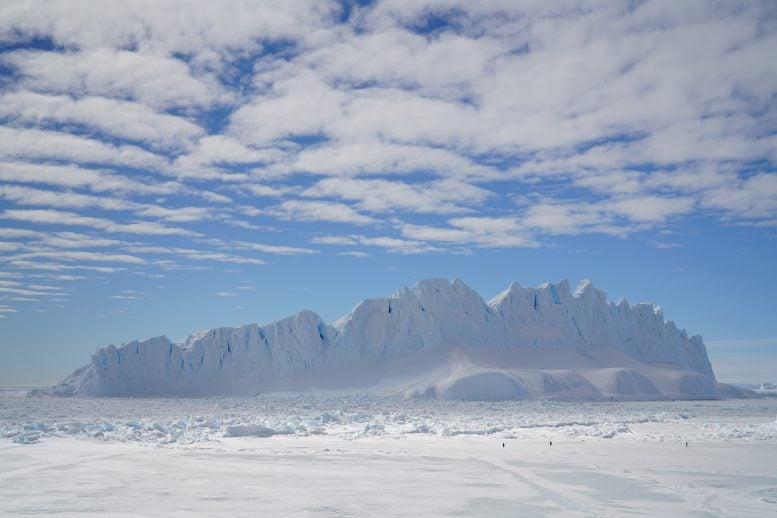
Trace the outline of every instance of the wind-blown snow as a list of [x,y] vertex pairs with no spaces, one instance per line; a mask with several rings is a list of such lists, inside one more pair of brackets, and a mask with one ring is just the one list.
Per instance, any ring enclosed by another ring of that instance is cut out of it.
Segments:
[[689,337],[672,322],[665,322],[660,308],[647,304],[609,303],[605,294],[584,280],[573,294],[567,281],[526,289],[515,283],[487,303],[462,281],[434,279],[420,282],[413,290],[406,288],[388,298],[364,300],[331,327],[310,310],[270,324],[217,329],[196,333],[178,345],[163,337],[101,348],[90,362],[48,392],[57,395],[249,395],[264,391],[321,389],[370,391],[377,393],[465,400],[502,400],[545,397],[564,399],[597,399],[716,398],[715,378],[700,336]]

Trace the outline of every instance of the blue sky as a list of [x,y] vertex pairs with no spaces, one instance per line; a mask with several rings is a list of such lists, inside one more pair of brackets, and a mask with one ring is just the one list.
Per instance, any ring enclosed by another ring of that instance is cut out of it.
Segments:
[[777,381],[777,63],[777,15],[772,2],[405,2],[378,2],[124,2],[106,7],[105,2],[3,2],[0,16],[0,384],[54,382],[86,362],[97,347],[163,334],[178,339],[200,329],[272,321],[308,307],[332,322],[364,298],[383,296],[428,277],[461,278],[488,299],[515,280],[527,286],[567,278],[574,284],[588,277],[614,301],[655,302],[681,327],[704,336],[719,380],[735,382]]

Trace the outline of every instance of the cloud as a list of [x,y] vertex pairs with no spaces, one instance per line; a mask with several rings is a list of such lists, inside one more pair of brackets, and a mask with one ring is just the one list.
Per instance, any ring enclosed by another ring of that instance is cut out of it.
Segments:
[[575,184],[588,189],[594,192],[600,193],[620,195],[626,194],[639,193],[646,189],[641,180],[647,175],[634,171],[606,171],[593,171],[589,172],[583,171],[575,178]]
[[122,293],[112,295],[108,298],[116,300],[141,300],[145,298],[146,293],[133,290],[122,290]]
[[293,74],[273,82],[272,91],[237,109],[230,118],[231,125],[229,131],[241,140],[258,145],[267,145],[277,140],[295,136],[317,135],[323,132],[325,126],[333,120],[342,117],[342,104],[347,98],[346,94],[329,86],[310,70],[302,68],[293,70]]
[[670,249],[679,248],[683,247],[683,245],[679,243],[665,242],[652,241],[649,243],[657,249]]
[[155,206],[145,206],[136,211],[136,214],[143,217],[155,218],[167,222],[189,222],[202,220],[210,216],[211,212],[207,207],[181,207],[169,208],[153,205]]
[[[376,236],[351,235],[347,236],[318,236],[312,239],[313,243],[329,245],[343,245],[348,246],[361,245],[382,248],[391,253],[416,254],[435,252],[441,252],[441,249],[416,240],[410,240],[387,236]],[[368,254],[362,251],[349,250],[338,252],[338,255],[348,255],[356,257],[366,257]]]
[[126,211],[139,207],[139,205],[122,199],[87,195],[71,192],[52,191],[20,186],[0,185],[0,197],[20,205],[48,206],[62,208],[77,208],[96,207],[106,210]]
[[180,190],[180,185],[173,182],[143,182],[130,179],[124,176],[112,172],[86,168],[70,165],[58,165],[42,163],[31,163],[15,161],[0,161],[0,180],[7,182],[45,184],[73,188],[77,187],[86,188],[94,192],[104,192],[108,191],[127,192],[142,194],[171,194]]
[[315,197],[332,197],[358,202],[358,208],[371,212],[383,212],[395,210],[405,210],[418,213],[432,213],[445,214],[457,212],[466,212],[470,209],[457,205],[459,203],[478,205],[494,193],[459,180],[449,179],[419,184],[410,184],[398,181],[346,179],[342,178],[328,178],[318,182],[302,192],[302,196]]
[[424,225],[404,224],[402,227],[402,234],[407,237],[414,239],[425,241],[434,241],[450,243],[465,244],[469,243],[472,239],[474,234],[466,230],[454,228],[436,227]]
[[46,285],[30,284],[28,287],[32,289],[39,290],[50,291],[59,291],[61,288],[57,286]]
[[738,180],[707,191],[702,196],[702,205],[709,208],[720,210],[730,219],[765,219],[773,217],[777,211],[777,176],[773,173],[760,173],[744,180]]
[[133,211],[138,217],[151,218],[165,222],[191,222],[203,220],[213,216],[211,208],[190,206],[169,208],[158,205],[128,201],[124,199],[104,196],[95,196],[72,192],[52,191],[20,186],[6,186],[0,185],[0,197],[14,202],[18,205],[44,206],[58,208],[97,208],[108,211]]
[[193,236],[198,234],[184,229],[165,226],[155,222],[143,221],[121,224],[108,219],[84,216],[71,212],[51,210],[28,210],[10,209],[0,214],[0,218],[46,225],[60,225],[85,226],[111,233],[143,234],[152,235],[184,235]]
[[223,223],[234,227],[251,230],[262,230],[262,227],[241,220],[237,220],[229,217],[219,217],[220,221]]
[[472,245],[485,248],[499,248],[532,247],[538,246],[531,233],[514,218],[510,217],[463,217],[448,220],[449,227],[437,227],[404,223],[400,227],[403,236],[414,239],[453,244],[465,246]]
[[586,233],[598,233],[622,236],[663,223],[669,218],[691,212],[695,203],[693,199],[688,197],[663,197],[646,195],[638,196],[615,197],[611,200],[585,201],[543,199],[528,206],[521,221],[524,226],[532,230],[557,235],[572,235]]
[[113,295],[109,297],[110,299],[119,300],[134,300],[140,298],[140,297],[131,296],[119,295]]
[[408,175],[421,172],[434,176],[455,177],[474,177],[486,179],[495,179],[499,177],[499,173],[491,167],[478,164],[474,161],[453,151],[440,148],[417,145],[392,143],[368,140],[351,142],[347,141],[335,141],[329,144],[304,149],[294,159],[269,167],[270,171],[285,175],[297,172],[331,176],[347,176]]
[[66,275],[68,274],[52,275],[44,274],[39,276],[57,281],[72,281],[87,280],[88,277],[81,275]]
[[339,203],[312,201],[289,200],[267,210],[268,213],[273,214],[283,219],[299,221],[317,221],[352,224],[357,225],[366,225],[376,222],[373,218],[364,215],[357,212],[347,205]]
[[619,219],[613,208],[602,202],[572,201],[545,199],[531,205],[525,209],[521,223],[533,232],[554,235],[575,235],[587,233],[600,233],[621,236],[626,235],[637,229],[631,222]]
[[9,242],[0,242],[0,252],[8,251],[12,251],[17,249],[21,246],[19,243]]
[[351,237],[347,236],[317,236],[313,238],[312,237],[311,242],[316,244],[333,245],[353,245],[357,244],[357,240],[358,236]]
[[3,60],[7,66],[12,66],[21,78],[21,84],[32,90],[50,93],[65,93],[78,96],[100,96],[134,100],[146,105],[164,109],[176,107],[208,106],[217,101],[222,92],[217,83],[208,83],[192,76],[187,64],[181,60],[153,54],[104,48],[97,48],[76,52],[15,51],[4,56]]
[[0,294],[5,294],[18,295],[35,298],[61,294],[62,292],[61,288],[54,286],[50,286],[30,285],[26,286],[21,283],[16,281],[0,280]]
[[126,271],[125,267],[117,267],[99,266],[80,264],[76,265],[72,265],[48,262],[49,263],[17,259],[9,261],[9,265],[20,270],[30,270],[57,271],[76,270],[91,271],[100,273],[113,274]]
[[216,193],[209,191],[202,191],[198,194],[207,201],[214,203],[225,204],[232,203],[233,200],[228,197],[221,194]]
[[[182,148],[192,140],[203,134],[203,129],[185,118],[159,112],[141,104],[100,97],[87,97],[80,99],[74,99],[68,95],[43,95],[28,91],[19,91],[5,94],[0,99],[0,118],[8,117],[18,122],[45,124],[80,125],[89,130],[96,130],[104,134],[129,140],[142,142],[152,147],[171,148]],[[110,113],[110,117],[105,117],[105,113]]]
[[537,244],[531,232],[514,218],[508,217],[463,217],[448,220],[448,227],[439,227],[406,223],[400,223],[400,229],[403,236],[421,241],[428,241],[465,246],[475,246],[485,248],[516,248],[535,247]]
[[[473,127],[486,125],[476,108],[469,104],[460,102],[460,98],[449,100],[430,98],[413,91],[408,91],[396,88],[374,88],[361,90],[354,94],[347,105],[348,116],[339,118],[327,125],[328,132],[339,140],[364,140],[369,138],[397,143],[435,147],[443,147],[468,153],[481,150],[487,136],[475,132]],[[437,94],[447,97],[446,91]]]
[[163,157],[132,145],[121,145],[117,146],[97,140],[58,131],[46,131],[34,129],[19,129],[0,126],[0,157],[16,159],[23,158],[35,160],[49,159],[70,161],[85,164],[122,166],[159,171],[167,170],[167,162]]
[[[395,26],[378,28],[373,26],[372,30],[360,31],[336,44],[324,47],[302,57],[306,64],[319,70],[329,78],[344,80],[353,85],[376,83],[415,90],[455,98],[464,96],[472,92],[472,79],[489,74],[489,64],[512,49],[508,42],[491,37],[478,38],[446,33],[430,38]],[[377,25],[382,6],[378,5],[367,17]],[[420,116],[416,119],[423,125],[425,121]],[[402,9],[413,8],[407,3]],[[443,132],[452,130],[446,127]]]
[[[21,42],[43,35],[50,36],[56,45],[89,49],[98,48],[144,48],[160,54],[195,55],[194,61],[206,67],[218,65],[220,59],[229,60],[231,52],[241,49],[251,52],[262,51],[261,42],[277,40],[302,40],[331,25],[340,8],[336,4],[291,0],[268,2],[234,2],[227,7],[206,2],[193,3],[181,1],[164,4],[120,3],[109,10],[99,9],[100,1],[82,1],[79,9],[39,0],[16,3],[4,12],[0,25],[0,36],[4,41]],[[219,59],[211,58],[208,54],[215,54]]]
[[125,254],[114,254],[98,252],[74,251],[66,251],[58,250],[49,252],[30,252],[16,255],[11,257],[12,260],[18,260],[25,261],[25,260],[42,258],[49,259],[54,259],[62,261],[108,262],[114,262],[132,264],[142,264],[146,261],[137,257]]
[[614,204],[614,211],[638,222],[664,222],[668,217],[687,213],[692,210],[694,203],[693,199],[678,197],[673,197],[642,196],[638,197],[617,200]]
[[524,229],[515,219],[508,217],[466,217],[452,219],[448,221],[450,225],[470,234],[473,241],[481,246],[490,247],[532,247],[536,245],[532,239],[525,233]]
[[[124,246],[129,252],[138,254],[175,255],[185,259],[203,261],[213,261],[240,264],[244,264],[261,265],[266,263],[262,260],[257,258],[246,257],[206,250],[201,250],[178,247],[171,247],[147,245],[133,245]],[[156,264],[166,265],[170,264],[163,261],[157,261]]]
[[441,249],[431,246],[419,241],[402,239],[391,237],[382,236],[378,237],[367,237],[361,236],[358,243],[368,246],[383,248],[390,252],[406,254],[417,254],[442,251]]
[[[0,256],[27,283],[30,275],[81,273],[154,275],[146,269],[219,269],[211,263],[264,264],[257,256],[313,255],[324,244],[334,254],[359,257],[384,253],[459,253],[480,248],[521,248],[563,244],[569,235],[636,236],[655,247],[672,245],[654,238],[660,231],[698,221],[768,228],[777,225],[777,120],[774,115],[776,20],[764,3],[687,4],[652,1],[629,3],[386,1],[344,8],[340,2],[269,2],[121,3],[104,10],[97,2],[81,1],[78,8],[45,1],[10,1],[0,17],[0,38],[9,48],[0,58],[7,71],[0,103],[0,197],[3,203]],[[122,234],[145,242],[127,243]]]
[[26,229],[21,229],[4,227],[0,227],[0,237],[5,238],[15,239],[22,238],[35,238],[44,236],[45,234],[40,232]]
[[59,248],[86,248],[105,247],[116,246],[122,242],[114,239],[107,239],[93,235],[70,232],[47,233],[43,232],[20,229],[5,228],[0,230],[0,237],[23,239],[31,239],[33,242],[40,243],[48,247]]
[[169,208],[151,204],[133,202],[118,198],[88,195],[71,192],[58,192],[18,186],[0,186],[0,197],[14,202],[18,205],[24,205],[43,206],[59,208],[89,208],[94,207],[109,211],[132,211],[138,216],[166,222],[190,222],[203,220],[211,216],[211,209],[204,207],[191,207],[193,206]]
[[272,148],[265,148],[261,149],[251,148],[232,138],[222,135],[210,135],[200,139],[190,151],[177,158],[174,165],[179,177],[206,177],[218,175],[213,166],[229,164],[263,164],[280,160],[286,155],[283,151]]
[[251,184],[244,184],[239,187],[241,193],[248,194],[259,197],[271,197],[273,198],[280,197],[292,191],[292,189],[281,187],[274,187],[253,183]]
[[278,245],[269,245],[260,243],[240,241],[229,243],[229,246],[237,249],[250,250],[254,250],[270,254],[283,255],[288,255],[311,254],[317,253],[317,251],[309,248],[297,247]]

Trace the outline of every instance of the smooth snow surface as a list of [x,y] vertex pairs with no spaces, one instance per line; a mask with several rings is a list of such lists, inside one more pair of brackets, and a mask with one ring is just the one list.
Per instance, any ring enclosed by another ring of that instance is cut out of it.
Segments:
[[292,390],[346,390],[390,395],[404,391],[407,396],[465,400],[504,400],[528,398],[607,399],[716,398],[716,381],[700,336],[689,337],[672,322],[665,322],[660,307],[646,304],[608,303],[605,294],[584,281],[573,294],[566,281],[530,289],[515,283],[488,303],[462,282],[436,279],[420,282],[413,290],[407,288],[388,298],[361,301],[354,310],[331,326],[310,310],[265,326],[253,325],[198,332],[177,345],[164,337],[99,349],[90,362],[48,392],[55,395],[102,396],[195,395],[251,395],[261,392]]
[[777,513],[777,399],[708,401],[596,402],[510,401],[495,403],[364,397],[265,396],[258,398],[158,399],[121,398],[29,398],[22,391],[0,390],[0,511],[1,516],[237,516],[280,515],[303,516],[770,516]]

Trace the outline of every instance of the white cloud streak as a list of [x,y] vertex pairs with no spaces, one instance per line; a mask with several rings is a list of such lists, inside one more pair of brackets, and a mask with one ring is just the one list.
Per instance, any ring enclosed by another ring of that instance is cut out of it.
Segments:
[[103,96],[121,99],[131,99],[147,105],[159,108],[206,106],[216,102],[222,92],[217,84],[209,84],[192,76],[186,62],[156,54],[101,48],[77,52],[16,51],[6,55],[3,60],[8,65],[12,66],[21,77],[22,84],[30,89],[45,92],[67,93],[79,96]]
[[172,148],[180,148],[203,134],[203,129],[184,118],[158,112],[141,104],[100,97],[87,97],[76,100],[68,95],[44,95],[26,91],[19,91],[0,96],[0,118],[9,117],[18,122],[42,124],[69,124],[81,125],[90,130],[96,130],[107,135],[144,143],[153,147]]
[[20,254],[11,257],[12,261],[44,258],[65,261],[100,262],[114,262],[132,264],[142,264],[146,261],[137,257],[125,254],[114,254],[98,252],[74,251],[64,251],[59,250],[48,252],[32,252]]
[[246,264],[259,265],[266,264],[263,260],[256,258],[239,256],[235,255],[218,252],[177,247],[152,246],[142,245],[128,245],[125,247],[130,253],[145,254],[150,254],[175,255],[185,259],[201,261],[213,261],[240,264]]
[[104,192],[113,191],[121,193],[150,194],[171,194],[181,190],[180,185],[174,182],[140,182],[112,172],[86,168],[70,165],[59,165],[43,163],[33,163],[14,161],[0,161],[0,180],[7,182],[22,183],[45,184],[69,188],[84,188],[94,192]]
[[479,205],[493,193],[462,181],[449,179],[420,184],[410,184],[402,182],[373,179],[369,180],[334,178],[328,178],[318,182],[303,192],[302,196],[315,197],[331,197],[358,202],[358,208],[371,212],[383,212],[395,210],[403,210],[418,213],[432,213],[445,214],[472,210],[456,204]]
[[35,160],[48,159],[69,161],[86,164],[122,166],[159,171],[168,170],[168,162],[163,157],[132,145],[113,145],[97,140],[58,131],[49,131],[33,129],[20,129],[0,126],[0,158],[17,159],[31,159]]
[[0,218],[42,225],[57,225],[84,226],[112,233],[158,235],[180,235],[193,236],[198,234],[181,228],[165,226],[155,222],[147,221],[141,221],[121,224],[107,219],[81,215],[71,212],[52,210],[25,210],[14,209],[7,210],[0,214]]
[[288,200],[267,210],[267,212],[283,219],[298,221],[312,221],[341,223],[359,225],[366,225],[376,222],[373,218],[359,213],[347,205],[340,203],[314,201]]
[[252,242],[237,241],[229,244],[228,246],[238,249],[259,251],[265,253],[279,255],[288,255],[311,254],[317,253],[317,251],[309,248],[287,246],[281,245],[271,245]]

